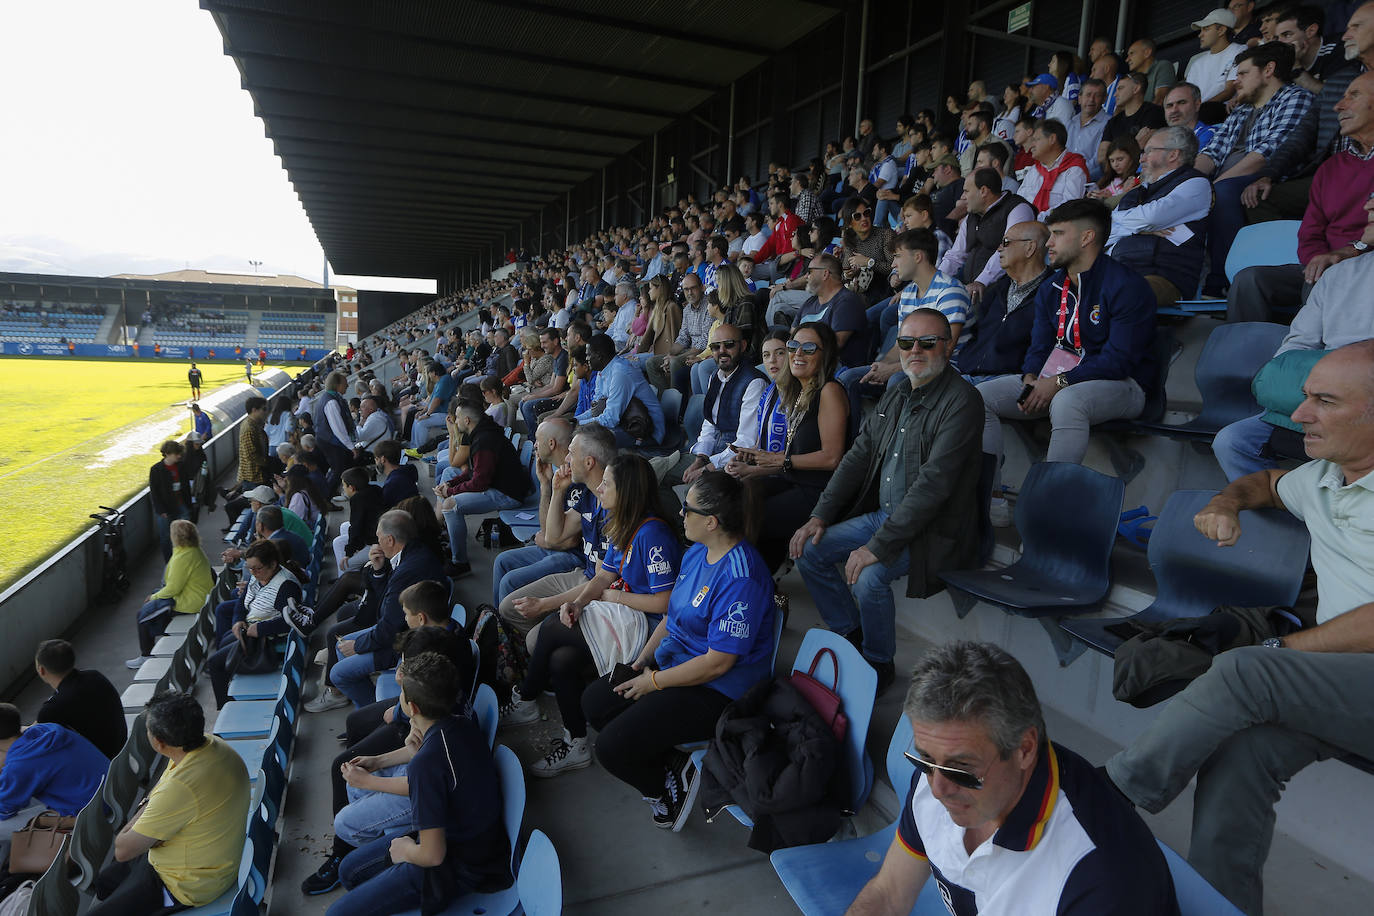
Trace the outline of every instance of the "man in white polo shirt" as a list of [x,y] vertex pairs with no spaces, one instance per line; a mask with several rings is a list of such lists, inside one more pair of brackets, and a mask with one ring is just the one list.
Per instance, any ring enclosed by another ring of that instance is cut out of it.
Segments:
[[1194,518],[1199,531],[1226,547],[1243,538],[1238,512],[1248,509],[1283,508],[1304,522],[1311,537],[1311,560],[1318,582],[1317,626],[1217,655],[1210,669],[1174,698],[1139,740],[1107,762],[1106,773],[1125,795],[1150,812],[1162,811],[1197,774],[1189,860],[1199,873],[1248,915],[1263,912],[1262,872],[1275,826],[1274,805],[1288,780],[1310,763],[1349,752],[1374,759],[1369,698],[1374,692],[1374,540],[1374,339],[1334,349],[1313,366],[1304,385],[1304,400],[1291,417],[1303,427],[1305,450],[1312,460],[1288,473],[1272,468],[1238,478]]
[[894,839],[877,875],[860,891],[848,914],[909,914],[926,880],[933,877],[952,916],[1019,913],[1064,916],[1177,916],[1179,911],[1168,866],[1148,827],[1092,765],[1076,754],[1047,740],[1040,706],[1028,675],[1016,660],[999,647],[987,643],[955,642],[933,649],[916,665],[904,707],[915,736],[906,756],[917,768]]

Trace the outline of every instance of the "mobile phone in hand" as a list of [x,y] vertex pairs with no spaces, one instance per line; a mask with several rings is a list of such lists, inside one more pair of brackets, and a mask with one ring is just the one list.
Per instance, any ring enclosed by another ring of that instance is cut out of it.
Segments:
[[1025,384],[1017,399],[1016,403],[1022,406],[1033,390],[1033,384]]
[[639,672],[632,667],[623,663],[617,663],[609,675],[609,685],[614,688],[633,679],[638,676]]

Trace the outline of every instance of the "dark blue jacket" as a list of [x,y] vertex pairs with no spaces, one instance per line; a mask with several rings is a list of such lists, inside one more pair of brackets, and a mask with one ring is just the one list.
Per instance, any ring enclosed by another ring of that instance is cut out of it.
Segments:
[[[1083,360],[1065,375],[1071,384],[1092,380],[1134,379],[1148,393],[1154,384],[1158,369],[1154,355],[1156,319],[1156,305],[1153,293],[1143,277],[1104,254],[1099,254],[1092,267],[1080,276],[1081,289],[1071,289],[1067,304],[1066,333],[1072,346],[1071,320],[1080,296],[1079,321]],[[1022,366],[1022,374],[1038,374],[1058,341],[1058,317],[1062,291],[1066,278],[1065,271],[1058,270],[1043,282],[1037,293],[1031,345]]]
[[[979,316],[971,331],[971,338],[961,348],[954,360],[956,367],[966,376],[1018,374],[1030,345],[1036,310],[1036,293],[1032,292],[1008,315],[1006,311],[1011,279],[1005,274],[988,287],[981,300]],[[1048,279],[1047,275],[1040,280],[1041,285]]]
[[415,542],[404,547],[399,565],[393,570],[389,562],[384,564],[380,573],[367,567],[369,600],[378,600],[376,624],[358,636],[355,642],[355,651],[359,654],[373,652],[376,669],[381,670],[392,666],[396,660],[394,645],[396,635],[407,628],[399,596],[409,586],[421,581],[431,580],[443,583],[448,583],[441,560],[423,544]]
[[404,464],[399,466],[389,474],[382,484],[382,490],[383,502],[386,509],[391,509],[402,500],[418,494],[417,482],[418,478],[418,470],[416,466],[409,464]]
[[271,534],[270,539],[285,545],[289,552],[289,559],[296,563],[302,571],[307,570],[310,564],[310,548],[300,536],[284,528],[283,528]]

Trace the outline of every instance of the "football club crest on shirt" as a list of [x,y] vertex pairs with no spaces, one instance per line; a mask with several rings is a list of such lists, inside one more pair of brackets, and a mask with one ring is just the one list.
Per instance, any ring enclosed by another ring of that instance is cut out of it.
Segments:
[[1101,318],[1101,308],[1100,304],[1092,307],[1089,314],[1089,321],[1095,326],[1100,324]]
[[691,602],[693,607],[699,607],[709,592],[709,585],[704,585],[695,596]]

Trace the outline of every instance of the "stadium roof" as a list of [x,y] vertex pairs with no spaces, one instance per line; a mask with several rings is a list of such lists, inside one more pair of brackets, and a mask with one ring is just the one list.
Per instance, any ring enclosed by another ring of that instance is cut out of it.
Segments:
[[474,252],[484,252],[508,230],[841,11],[844,0],[759,0],[748,4],[711,0],[685,4],[660,0],[422,0],[380,4],[366,0],[300,0],[287,4],[258,0],[200,0],[223,34],[226,54],[232,56],[330,262],[340,274],[437,277]]
[[[300,288],[316,290],[324,290],[322,283],[292,274],[256,274],[210,271],[198,269],[183,269],[153,274],[136,274],[126,273],[111,275],[117,279],[150,280],[178,282],[260,286],[278,288]],[[354,288],[331,283],[331,291],[357,293]]]

